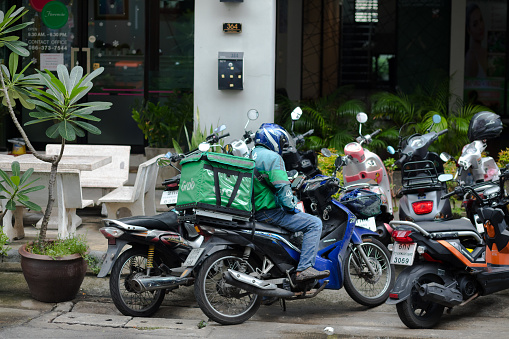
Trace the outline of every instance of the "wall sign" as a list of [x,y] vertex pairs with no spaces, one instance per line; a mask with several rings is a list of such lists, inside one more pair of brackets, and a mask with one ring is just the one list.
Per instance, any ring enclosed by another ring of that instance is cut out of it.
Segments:
[[68,19],[68,11],[66,6],[62,3],[58,1],[50,1],[43,7],[41,15],[42,20],[45,25],[49,28],[53,29],[57,29],[63,27],[67,23]]
[[226,33],[241,33],[242,31],[242,24],[240,23],[223,23],[223,32]]

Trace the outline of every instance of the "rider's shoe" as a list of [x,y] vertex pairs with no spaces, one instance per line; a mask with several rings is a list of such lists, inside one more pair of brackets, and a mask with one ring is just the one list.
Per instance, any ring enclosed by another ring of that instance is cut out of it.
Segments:
[[298,282],[314,279],[323,279],[329,276],[330,272],[329,270],[319,271],[313,268],[314,267],[309,267],[297,275],[296,280]]

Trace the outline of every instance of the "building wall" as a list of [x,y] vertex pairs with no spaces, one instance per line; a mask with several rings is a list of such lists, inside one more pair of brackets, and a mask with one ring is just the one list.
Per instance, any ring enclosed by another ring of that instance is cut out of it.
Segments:
[[[195,0],[195,25],[194,102],[195,116],[199,112],[200,128],[209,130],[211,125],[215,127],[222,124],[226,124],[227,128],[225,132],[229,132],[232,136],[225,141],[230,141],[234,138],[241,138],[247,119],[247,110],[256,108],[260,114],[258,120],[249,126],[251,130],[257,129],[262,122],[274,122],[275,64],[276,0],[247,0],[237,3],[214,0]],[[218,52],[244,52],[244,77],[243,90],[218,90]],[[242,33],[238,34],[223,33],[222,29],[223,23],[242,23]],[[195,118],[195,127],[197,122]]]

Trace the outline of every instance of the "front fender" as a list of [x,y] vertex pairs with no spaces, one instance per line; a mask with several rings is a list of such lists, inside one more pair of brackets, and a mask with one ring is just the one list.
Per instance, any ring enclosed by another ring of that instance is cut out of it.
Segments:
[[352,243],[356,244],[360,244],[363,242],[362,239],[363,236],[374,236],[379,237],[379,234],[368,229],[361,227],[355,226],[352,234],[351,241]]
[[399,274],[394,286],[390,292],[389,300],[388,298],[385,304],[397,304],[405,300],[409,297],[415,281],[422,276],[427,274],[437,276],[446,285],[450,284],[453,280],[452,276],[450,276],[446,269],[441,265],[437,263],[425,262],[421,262],[406,268]]

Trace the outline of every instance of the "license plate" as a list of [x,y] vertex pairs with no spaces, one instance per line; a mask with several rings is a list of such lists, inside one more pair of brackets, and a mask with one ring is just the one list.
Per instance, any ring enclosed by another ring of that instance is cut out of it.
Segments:
[[178,190],[174,190],[170,191],[163,191],[162,196],[160,201],[160,205],[161,204],[173,205],[176,204],[178,196]]
[[391,259],[391,264],[411,266],[413,263],[417,243],[402,243],[394,242],[392,254]]
[[182,266],[187,267],[191,267],[195,265],[204,250],[203,248],[196,248],[198,249],[193,249],[189,254]]
[[376,232],[376,222],[374,217],[371,217],[367,219],[357,219],[356,224],[356,226],[366,228],[374,232]]

